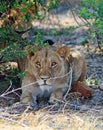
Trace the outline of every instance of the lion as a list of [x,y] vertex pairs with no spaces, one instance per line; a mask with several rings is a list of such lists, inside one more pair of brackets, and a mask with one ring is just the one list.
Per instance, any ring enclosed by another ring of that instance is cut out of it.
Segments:
[[[21,101],[21,103],[30,103],[37,104],[37,101],[38,97],[49,97],[49,103],[55,103],[55,101],[59,101],[63,100],[66,94],[71,91],[73,84],[77,84],[75,83],[79,81],[79,82],[84,80],[86,75],[86,63],[85,59],[80,52],[72,48],[65,46],[58,47],[52,46],[47,46],[41,49],[41,50],[37,48],[39,47],[34,46],[31,53],[26,47],[27,57],[23,62],[23,59],[19,66],[21,70],[26,72],[26,75],[22,80],[21,86],[22,90],[22,94],[20,99]],[[85,91],[89,94],[88,97],[92,96],[91,95],[91,89]]]

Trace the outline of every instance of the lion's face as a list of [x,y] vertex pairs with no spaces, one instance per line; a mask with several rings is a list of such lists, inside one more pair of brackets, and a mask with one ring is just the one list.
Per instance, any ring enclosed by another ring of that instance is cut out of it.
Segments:
[[52,49],[54,48],[46,47],[45,48],[41,50],[36,52],[35,55],[30,58],[30,67],[32,71],[31,73],[35,76],[37,81],[38,81],[39,85],[53,85],[58,78],[56,77],[63,76],[61,75],[65,74],[66,69],[65,64],[65,60],[62,58],[61,57],[57,51],[55,50]]

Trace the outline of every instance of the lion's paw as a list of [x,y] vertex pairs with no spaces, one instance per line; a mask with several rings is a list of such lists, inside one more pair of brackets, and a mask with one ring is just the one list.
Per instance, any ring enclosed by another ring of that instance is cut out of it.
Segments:
[[60,104],[58,103],[62,102],[61,97],[60,99],[54,96],[56,95],[52,94],[49,100],[49,103],[52,104]]
[[21,97],[20,102],[20,103],[25,104],[30,104],[31,103],[31,99],[28,95],[28,97]]

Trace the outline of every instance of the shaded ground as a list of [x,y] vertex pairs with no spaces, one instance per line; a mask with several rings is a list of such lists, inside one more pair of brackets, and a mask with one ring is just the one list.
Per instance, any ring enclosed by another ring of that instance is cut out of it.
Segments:
[[[49,105],[46,100],[42,101],[39,102],[39,105],[34,108],[32,108],[27,105],[13,104],[15,101],[19,101],[19,99],[20,93],[14,93],[9,95],[5,95],[2,97],[0,97],[0,118],[2,119],[0,124],[0,128],[3,130],[10,129],[15,129],[15,125],[16,125],[16,129],[23,129],[25,128],[31,130],[29,129],[42,130],[69,130],[67,129],[73,130],[71,129],[86,130],[90,129],[97,130],[102,130],[103,128],[103,64],[103,52],[95,51],[94,51],[96,46],[95,43],[89,45],[88,49],[86,45],[83,45],[83,41],[84,43],[88,38],[88,28],[81,25],[85,24],[79,19],[77,15],[75,15],[78,20],[78,24],[77,21],[76,23],[74,17],[70,10],[68,10],[68,6],[62,5],[59,10],[53,11],[45,21],[41,21],[43,22],[43,24],[37,23],[36,26],[38,29],[43,28],[42,30],[45,35],[45,38],[49,38],[54,40],[55,42],[60,41],[64,44],[65,44],[71,47],[75,47],[76,49],[81,51],[85,56],[86,58],[88,71],[87,74],[87,80],[88,84],[92,89],[93,87],[93,97],[90,99],[85,99],[81,98],[76,94],[69,94],[67,98],[67,101],[59,104],[60,105],[54,104],[56,105]],[[35,27],[29,32],[28,33],[28,40],[32,40],[32,37],[35,37],[36,32]],[[5,86],[4,81],[0,80],[5,89],[1,90],[3,94],[6,90]],[[10,91],[16,88],[15,87],[15,86],[11,86]],[[57,30],[53,30],[54,28],[59,29]],[[50,33],[47,33],[47,29],[48,31]],[[15,99],[10,99],[12,97]],[[52,25],[51,23],[52,20]],[[72,26],[71,28],[69,27]]]

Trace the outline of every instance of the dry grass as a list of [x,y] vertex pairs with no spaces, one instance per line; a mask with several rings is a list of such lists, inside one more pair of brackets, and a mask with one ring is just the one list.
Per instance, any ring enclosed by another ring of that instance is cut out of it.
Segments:
[[[10,114],[10,111],[6,110],[4,111],[6,112],[1,112],[0,117],[0,130],[36,130],[102,130],[103,128],[103,121],[102,123],[103,117],[102,119],[103,112],[102,112],[103,110],[99,111],[93,110],[84,111],[80,110],[65,109],[64,105],[61,110],[53,110],[53,107],[55,106],[50,106],[52,107],[46,108],[46,107],[37,111],[31,110],[33,111],[29,111],[28,112],[29,108],[28,106],[21,114]],[[11,107],[11,112],[13,112],[13,110]]]

